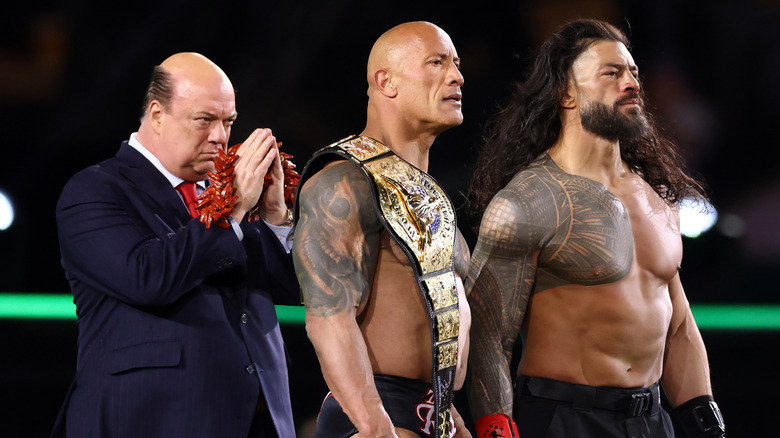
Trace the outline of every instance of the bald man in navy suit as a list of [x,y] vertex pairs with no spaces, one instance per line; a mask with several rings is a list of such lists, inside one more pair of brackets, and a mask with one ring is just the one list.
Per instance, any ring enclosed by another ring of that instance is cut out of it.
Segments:
[[[51,435],[77,437],[294,437],[285,351],[273,304],[301,304],[289,249],[290,215],[283,196],[283,175],[275,139],[270,129],[257,129],[243,142],[235,168],[236,207],[231,212],[230,227],[205,226],[188,209],[176,188],[181,183],[197,183],[201,192],[219,148],[225,150],[236,115],[234,88],[225,73],[209,59],[194,53],[177,53],[155,68],[146,96],[139,131],[122,143],[115,157],[77,173],[64,187],[56,209],[62,261],[77,309],[79,331],[77,373]],[[259,202],[262,221],[248,222],[248,211]],[[271,184],[264,188],[265,175],[271,174]]]

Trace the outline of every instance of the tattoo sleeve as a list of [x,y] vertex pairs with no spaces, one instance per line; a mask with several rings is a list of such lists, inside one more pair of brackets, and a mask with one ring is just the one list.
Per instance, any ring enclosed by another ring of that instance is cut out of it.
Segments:
[[533,215],[538,211],[532,208],[534,201],[528,191],[511,184],[495,196],[484,213],[466,284],[472,315],[469,391],[469,401],[475,419],[494,413],[512,415],[513,387],[509,368],[513,347],[519,333],[535,278],[536,262],[540,243],[539,228],[525,226],[537,220]]
[[355,311],[367,299],[377,258],[381,225],[375,211],[369,185],[358,168],[348,162],[341,162],[324,169],[312,177],[302,188],[300,195],[300,218],[296,228],[293,255],[297,275],[304,299],[307,314],[324,317],[345,311]]
[[467,242],[459,230],[456,233],[454,245],[454,268],[456,273],[463,279],[465,279],[468,273],[470,258],[470,251]]
[[602,186],[589,179],[565,174],[549,157],[533,169],[523,171],[495,196],[484,213],[466,284],[472,313],[471,352],[470,405],[476,418],[495,413],[512,414],[513,390],[509,366],[515,342],[520,332],[531,294],[572,283],[588,285],[612,282],[625,276],[630,271],[633,254],[633,241],[629,219],[620,201]]
[[333,395],[358,430],[386,430],[393,425],[383,408],[372,377],[372,367],[364,338],[355,318],[369,297],[379,251],[379,242],[382,226],[375,209],[369,184],[361,170],[350,162],[337,162],[326,167],[311,177],[303,186],[299,195],[299,218],[296,228],[293,249],[293,258],[306,309],[306,331],[316,352],[324,378]]

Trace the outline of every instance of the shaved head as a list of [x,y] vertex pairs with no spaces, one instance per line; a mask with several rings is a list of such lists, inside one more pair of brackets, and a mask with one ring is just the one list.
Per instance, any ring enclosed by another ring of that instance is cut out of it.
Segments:
[[367,78],[370,88],[374,85],[373,76],[377,70],[397,71],[409,53],[420,50],[423,45],[423,37],[432,35],[442,36],[449,40],[449,36],[437,26],[429,22],[417,21],[403,23],[392,28],[380,36],[372,47],[367,64]]
[[448,128],[462,123],[461,100],[460,88],[463,84],[463,77],[460,71],[460,59],[449,35],[436,25],[428,22],[418,21],[403,23],[392,28],[380,36],[372,47],[367,64],[368,97],[366,134],[385,138],[390,131],[413,139],[422,135],[431,136],[424,143],[429,145],[434,137]]

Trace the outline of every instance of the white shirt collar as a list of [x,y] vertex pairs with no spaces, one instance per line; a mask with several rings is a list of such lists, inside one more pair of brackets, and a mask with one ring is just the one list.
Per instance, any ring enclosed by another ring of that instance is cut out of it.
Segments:
[[[132,133],[128,142],[130,147],[132,147],[142,154],[171,184],[174,188],[185,181],[173,174],[164,167],[158,158],[137,140],[137,132]],[[202,188],[205,188],[205,181],[199,181],[195,183]]]

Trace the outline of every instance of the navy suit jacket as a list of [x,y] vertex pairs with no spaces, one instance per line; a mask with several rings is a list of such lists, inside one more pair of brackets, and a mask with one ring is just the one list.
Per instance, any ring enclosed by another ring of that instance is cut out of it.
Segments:
[[64,186],[56,211],[63,266],[76,304],[79,331],[77,373],[54,428],[53,436],[90,437],[247,437],[262,394],[280,438],[295,437],[290,401],[286,354],[273,304],[301,304],[291,257],[263,221],[241,224],[244,238],[240,242],[233,230],[205,226],[191,216],[169,181],[140,153],[124,142],[116,156],[78,173]]

